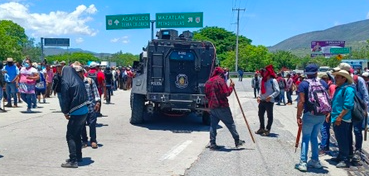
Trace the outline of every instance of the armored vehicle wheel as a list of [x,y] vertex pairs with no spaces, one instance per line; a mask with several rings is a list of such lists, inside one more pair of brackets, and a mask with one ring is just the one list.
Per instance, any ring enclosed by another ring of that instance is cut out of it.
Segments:
[[132,112],[130,120],[131,125],[132,124],[138,124],[143,123],[143,119],[145,103],[145,97],[144,95],[136,94],[132,94],[131,97],[131,106]]
[[208,112],[204,111],[202,117],[202,122],[204,125],[208,125],[209,127],[210,123],[210,114]]

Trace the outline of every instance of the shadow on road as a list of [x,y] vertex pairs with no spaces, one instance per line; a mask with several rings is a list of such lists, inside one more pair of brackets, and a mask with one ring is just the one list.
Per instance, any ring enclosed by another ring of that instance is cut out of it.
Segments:
[[91,157],[86,157],[82,158],[84,160],[77,165],[81,166],[85,166],[90,165],[95,162],[93,161],[95,160],[91,160]]
[[202,118],[191,113],[191,114],[183,116],[166,116],[161,114],[159,115],[154,115],[150,117],[146,117],[144,122],[145,123],[136,125],[137,126],[147,128],[150,130],[155,130],[170,131],[174,133],[191,133],[195,131],[199,131],[208,132],[209,130],[209,126],[203,124],[202,122]]
[[3,158],[5,156],[1,155],[0,154],[0,158]]
[[29,112],[25,111],[20,111],[21,113],[26,114],[40,113],[43,113],[40,111],[33,111]]
[[96,123],[96,127],[97,127],[100,128],[98,127],[110,126],[108,124]]
[[[255,149],[240,147],[241,148],[229,147],[218,145],[219,147],[220,148],[215,150],[209,149],[210,151],[219,152],[227,152],[236,151],[251,150],[255,150]],[[207,148],[209,148],[208,146]]]

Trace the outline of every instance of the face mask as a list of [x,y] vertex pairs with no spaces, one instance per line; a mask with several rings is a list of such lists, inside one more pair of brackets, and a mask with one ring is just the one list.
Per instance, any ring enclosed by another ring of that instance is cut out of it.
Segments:
[[12,66],[15,64],[12,62],[7,62],[7,65]]
[[27,63],[24,63],[23,66],[27,68],[31,66]]

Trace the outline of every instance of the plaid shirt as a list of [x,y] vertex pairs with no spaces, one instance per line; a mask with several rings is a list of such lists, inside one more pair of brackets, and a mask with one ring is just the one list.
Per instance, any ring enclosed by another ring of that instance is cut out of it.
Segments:
[[212,76],[205,84],[205,91],[206,97],[208,100],[208,104],[210,109],[218,108],[229,107],[228,101],[227,97],[232,93],[233,89],[233,87],[228,87],[224,79],[219,76]]
[[[96,85],[93,79],[90,79],[86,77],[85,76],[84,80],[86,91],[87,91],[88,99],[91,103],[88,106],[88,112],[90,113],[94,112],[94,108],[96,104],[97,101],[100,101],[100,96]],[[92,82],[90,83],[89,84],[89,79]]]

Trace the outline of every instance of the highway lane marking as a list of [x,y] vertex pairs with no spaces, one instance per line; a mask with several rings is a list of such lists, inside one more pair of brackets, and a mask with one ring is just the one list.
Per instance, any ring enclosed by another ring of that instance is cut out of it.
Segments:
[[189,145],[193,142],[190,140],[188,140],[184,142],[175,146],[169,151],[165,154],[158,160],[162,161],[166,160],[169,159],[167,160],[172,160],[179,154]]

